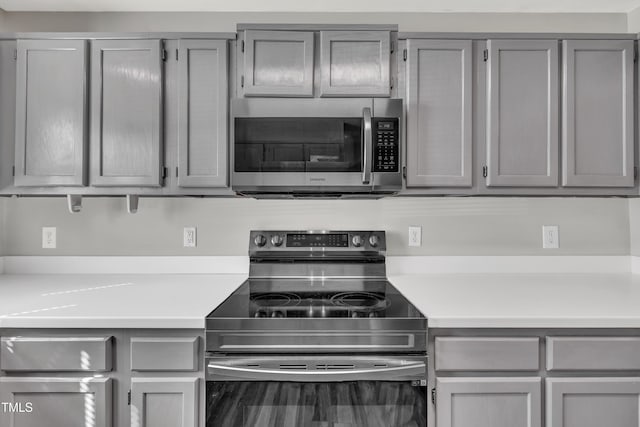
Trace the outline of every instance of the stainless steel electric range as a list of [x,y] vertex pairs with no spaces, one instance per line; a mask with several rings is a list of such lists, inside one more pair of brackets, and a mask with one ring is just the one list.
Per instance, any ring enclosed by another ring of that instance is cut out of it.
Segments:
[[250,235],[250,273],[247,281],[206,318],[207,427],[344,426],[425,426],[427,406],[427,319],[387,280],[385,260],[386,240],[384,231],[252,231]]

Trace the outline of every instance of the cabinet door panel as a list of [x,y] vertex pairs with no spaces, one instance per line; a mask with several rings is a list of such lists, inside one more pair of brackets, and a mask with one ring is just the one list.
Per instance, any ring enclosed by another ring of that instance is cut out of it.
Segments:
[[87,42],[83,40],[18,40],[17,48],[15,186],[53,186],[57,185],[76,186],[85,185],[86,172],[85,161],[87,134]]
[[470,41],[408,40],[408,47],[407,164],[407,187],[429,186],[468,187],[472,186],[472,89],[472,45]]
[[487,72],[488,86],[487,150],[487,163],[488,169],[487,186],[558,186],[558,42],[554,40],[488,40],[489,55]]
[[0,425],[8,427],[84,427],[88,426],[99,427],[112,427],[112,390],[111,379],[103,378],[41,378],[35,377],[23,378],[1,377],[0,382],[0,402],[20,403],[23,409],[28,409],[27,403],[31,403],[32,411],[19,413],[0,410]]
[[321,96],[390,96],[390,32],[386,31],[321,31]]
[[546,382],[547,414],[547,427],[640,427],[640,378],[548,378]]
[[245,96],[302,96],[311,97],[313,93],[313,46],[314,34],[310,32],[282,31],[245,31],[245,61],[244,92]]
[[634,183],[634,80],[633,75],[634,65],[633,58],[634,44],[632,40],[620,41],[606,41],[568,40],[563,42],[563,69],[564,77],[563,112],[563,186],[605,187],[633,187]]
[[98,186],[160,186],[161,182],[160,166],[161,162],[162,108],[162,66],[161,53],[162,45],[160,40],[97,40],[92,43],[92,130],[91,149],[92,169],[91,184]]
[[541,378],[438,378],[436,382],[437,397],[436,402],[436,427],[541,427]]
[[131,388],[131,427],[198,427],[198,378],[133,378]]
[[227,146],[228,124],[227,107],[228,103],[227,88],[227,42],[223,40],[180,40],[180,75],[179,79],[180,91],[179,98],[180,106],[178,151],[179,161],[178,186],[183,187],[227,187]]

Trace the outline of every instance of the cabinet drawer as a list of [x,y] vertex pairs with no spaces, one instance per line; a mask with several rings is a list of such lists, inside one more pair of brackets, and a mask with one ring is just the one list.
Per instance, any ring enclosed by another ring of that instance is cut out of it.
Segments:
[[640,337],[547,337],[547,370],[564,370],[568,371],[583,370],[640,370]]
[[0,370],[7,371],[86,371],[92,372],[112,371],[112,336],[107,337],[3,337],[0,342]]
[[152,337],[135,337],[131,339],[131,369],[135,371],[198,371],[198,337],[180,337],[170,338],[164,337],[160,338]]
[[436,337],[435,342],[435,368],[439,371],[534,371],[539,369],[539,338],[535,337],[525,338],[487,337],[475,337],[471,338],[461,337]]

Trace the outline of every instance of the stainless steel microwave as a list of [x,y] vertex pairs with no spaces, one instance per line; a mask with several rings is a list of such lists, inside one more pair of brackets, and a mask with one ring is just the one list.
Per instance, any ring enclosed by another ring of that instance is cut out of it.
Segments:
[[259,99],[232,99],[232,189],[238,193],[261,197],[377,197],[399,191],[402,185],[401,165],[402,99],[355,98],[343,99],[283,99],[263,98]]

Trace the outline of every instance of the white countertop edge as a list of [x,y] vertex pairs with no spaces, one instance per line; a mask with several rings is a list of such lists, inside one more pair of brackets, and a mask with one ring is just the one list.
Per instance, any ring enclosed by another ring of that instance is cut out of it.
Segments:
[[[7,274],[247,274],[249,265],[248,256],[8,256],[0,259],[0,272]],[[387,275],[478,273],[509,274],[546,273],[629,273],[640,274],[640,257],[620,256],[388,256],[387,261]]]
[[[502,274],[557,273],[597,273],[601,274],[614,273],[631,273],[631,262],[629,256],[403,256],[403,257],[387,257],[387,275],[394,275],[480,273]],[[640,260],[636,271],[640,274]]]
[[9,256],[4,258],[3,274],[248,274],[249,260],[247,256]]
[[582,318],[578,317],[568,318],[546,318],[524,317],[488,318],[460,317],[456,316],[448,317],[443,317],[433,316],[428,318],[428,329],[441,328],[478,329],[478,328],[497,329],[505,329],[524,328],[528,329],[541,328],[550,328],[554,329],[569,328],[576,328],[580,329],[585,328],[599,329],[608,328],[640,328],[640,317],[626,318],[605,317],[601,318],[596,318],[588,317]]
[[43,329],[69,328],[76,329],[80,328],[85,329],[200,329],[205,329],[205,316],[198,318],[138,318],[124,317],[120,318],[116,317],[102,318],[68,317],[54,317],[50,318],[38,317],[12,317],[4,319],[0,318],[0,329],[22,328]]

